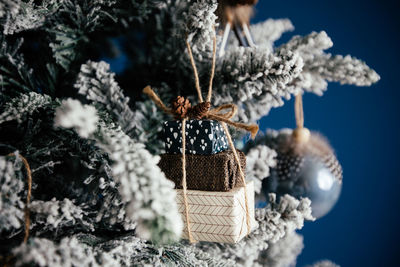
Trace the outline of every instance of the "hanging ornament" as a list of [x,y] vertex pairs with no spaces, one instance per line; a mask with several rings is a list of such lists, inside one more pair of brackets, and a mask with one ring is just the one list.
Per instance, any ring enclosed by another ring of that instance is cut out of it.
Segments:
[[222,31],[222,36],[223,36],[220,48],[219,49],[218,56],[221,57],[224,55],[227,42],[230,32],[233,31],[238,41],[240,46],[250,47],[255,46],[254,42],[249,29],[249,24],[250,18],[253,13],[253,8],[258,0],[218,0],[218,6],[217,13]]
[[342,185],[342,169],[332,149],[325,138],[303,127],[304,120],[301,94],[297,94],[295,102],[295,111],[297,128],[290,133],[281,133],[276,137],[274,150],[276,148],[277,156],[277,163],[276,167],[272,169],[269,177],[263,180],[262,190],[265,195],[272,192],[276,193],[278,197],[289,194],[297,198],[306,197],[311,200],[312,214],[314,217],[319,218],[325,215],[333,208],[339,197]]

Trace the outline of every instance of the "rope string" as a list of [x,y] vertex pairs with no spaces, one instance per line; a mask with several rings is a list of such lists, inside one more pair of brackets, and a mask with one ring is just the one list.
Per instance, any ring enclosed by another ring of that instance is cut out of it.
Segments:
[[[19,157],[22,161],[26,170],[28,186],[28,190],[26,200],[26,205],[24,211],[25,232],[23,243],[27,243],[29,237],[30,225],[30,213],[29,206],[31,198],[32,182],[32,174],[30,166],[26,158],[21,155],[18,155]],[[7,155],[8,156],[12,156],[16,157],[16,153],[12,153]]]
[[244,173],[242,167],[240,163],[239,157],[235,148],[230,134],[227,125],[223,122],[222,121],[222,125],[226,134],[228,142],[230,147],[233,152],[236,163],[237,162],[240,175],[242,181],[244,186],[245,205],[246,211],[246,217],[247,233],[248,235],[251,231],[251,221],[250,217],[249,208],[248,198],[246,182]]
[[186,118],[182,119],[182,178],[183,198],[185,210],[185,214],[187,226],[188,235],[190,243],[192,243],[196,242],[192,235],[190,227],[189,210],[187,195],[186,171],[186,157],[185,153],[186,143]]
[[300,129],[304,128],[304,116],[302,98],[302,94],[300,93],[296,95],[295,100],[295,113],[296,125],[298,129]]
[[198,94],[199,102],[204,102],[203,99],[200,86],[199,78],[196,66],[194,60],[194,59],[190,45],[188,41],[189,40],[186,40],[186,44],[190,59],[191,64],[193,69],[195,81],[196,90]]
[[[254,124],[249,125],[244,123],[234,122],[229,120],[236,115],[238,109],[236,105],[232,104],[224,104],[212,109],[211,109],[204,113],[202,118],[214,120],[221,121],[240,129],[247,131],[251,133],[251,137],[254,139],[258,131],[258,125]],[[143,90],[144,94],[148,95],[157,106],[166,113],[174,116],[175,114],[172,109],[167,107],[158,96],[151,88],[150,86],[146,86]],[[190,117],[190,111],[187,117],[189,119],[195,119],[195,117]],[[224,114],[223,110],[228,110]]]
[[206,100],[206,102],[211,102],[212,93],[213,81],[215,73],[216,55],[216,36],[214,33],[213,40],[213,48],[212,63],[211,72],[210,76],[208,92]]
[[[191,64],[193,69],[197,93],[199,100],[199,104],[191,108],[191,111],[198,111],[196,112],[187,112],[185,116],[182,120],[182,178],[183,198],[184,202],[186,223],[189,240],[191,243],[195,242],[191,232],[190,226],[189,209],[187,197],[186,170],[186,120],[191,118],[200,119],[204,118],[213,120],[220,121],[225,131],[230,148],[233,152],[236,163],[237,163],[241,179],[244,185],[244,190],[246,210],[247,235],[251,230],[251,219],[250,217],[247,190],[244,172],[240,163],[239,157],[235,148],[230,134],[226,124],[228,124],[240,129],[243,129],[250,132],[253,139],[254,139],[258,131],[258,125],[254,124],[252,125],[236,122],[230,120],[237,112],[237,106],[233,104],[227,104],[221,105],[214,109],[210,109],[210,104],[212,95],[213,79],[215,74],[216,52],[216,37],[214,33],[213,40],[213,47],[212,64],[208,92],[206,102],[204,102],[201,91],[198,73],[197,70],[192,52],[189,42],[186,39],[186,44]],[[174,110],[166,106],[149,85],[143,89],[143,93],[149,96],[156,105],[166,113],[174,116],[176,115]]]

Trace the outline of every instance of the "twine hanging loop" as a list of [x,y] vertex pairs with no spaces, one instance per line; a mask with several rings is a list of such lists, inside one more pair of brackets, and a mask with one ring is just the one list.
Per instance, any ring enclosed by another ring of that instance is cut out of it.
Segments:
[[[190,242],[192,243],[196,241],[192,235],[190,227],[189,208],[187,196],[186,171],[186,157],[185,153],[186,143],[186,121],[189,119],[207,119],[220,121],[226,135],[230,147],[234,155],[244,187],[247,233],[249,234],[251,230],[251,222],[246,184],[244,172],[240,163],[239,157],[233,143],[233,142],[226,123],[236,128],[242,129],[251,133],[251,137],[254,139],[258,131],[258,125],[254,124],[249,125],[247,124],[231,121],[231,118],[236,115],[238,108],[233,103],[221,105],[213,109],[211,108],[212,84],[215,72],[216,52],[216,37],[214,34],[213,39],[213,54],[211,71],[208,91],[206,101],[204,101],[202,96],[198,74],[191,48],[189,42],[186,40],[186,44],[194,74],[195,80],[195,87],[198,95],[199,103],[194,106],[185,102],[185,112],[176,108],[167,107],[155,92],[148,86],[143,89],[143,93],[149,96],[158,107],[166,113],[182,120],[182,179],[183,197],[185,210],[186,228]],[[179,95],[179,103],[183,103]]]
[[311,134],[309,130],[306,128],[304,128],[304,115],[302,98],[302,94],[300,93],[296,95],[295,100],[295,112],[296,124],[297,128],[293,130],[292,135],[295,141],[300,144],[304,144],[308,142],[310,138]]

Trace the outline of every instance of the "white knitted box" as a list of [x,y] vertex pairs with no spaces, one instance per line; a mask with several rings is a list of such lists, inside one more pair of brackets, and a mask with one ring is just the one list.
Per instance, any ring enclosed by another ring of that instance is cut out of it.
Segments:
[[[227,192],[204,191],[192,190],[187,190],[187,195],[189,210],[189,217],[192,235],[195,240],[202,241],[229,243],[237,243],[247,235],[246,214],[244,187],[239,187]],[[251,229],[257,228],[257,223],[254,218],[254,187],[253,182],[247,182],[247,189],[249,212],[251,220]],[[186,220],[184,213],[183,190],[177,189],[177,199],[178,207],[185,225],[182,238],[188,239],[186,224]]]

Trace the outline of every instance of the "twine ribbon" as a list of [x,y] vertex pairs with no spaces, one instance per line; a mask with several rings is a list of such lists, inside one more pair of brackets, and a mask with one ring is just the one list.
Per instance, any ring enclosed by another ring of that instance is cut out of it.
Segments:
[[295,113],[296,125],[298,129],[300,129],[304,128],[304,116],[302,98],[302,94],[300,93],[295,96]]
[[[185,218],[189,241],[192,243],[196,242],[192,235],[190,227],[189,208],[187,196],[186,171],[186,157],[185,153],[186,143],[186,123],[187,119],[207,119],[220,121],[226,135],[228,143],[234,155],[235,160],[238,166],[240,176],[244,186],[246,213],[247,234],[249,234],[251,230],[251,220],[249,210],[248,198],[244,171],[243,170],[236,150],[227,126],[228,124],[236,128],[242,129],[251,133],[251,137],[254,139],[258,131],[258,125],[254,124],[250,125],[229,120],[236,115],[238,109],[237,106],[231,103],[221,105],[211,110],[212,84],[215,72],[216,50],[216,38],[214,34],[213,39],[213,58],[208,91],[206,101],[204,101],[202,96],[198,74],[191,48],[189,42],[186,40],[186,44],[194,74],[195,80],[195,85],[199,100],[200,103],[188,110],[188,111],[182,119],[182,177],[183,199],[185,210]],[[166,106],[156,93],[152,90],[150,86],[148,86],[143,89],[143,93],[149,96],[152,101],[162,110],[166,113],[176,117],[176,113],[173,109]]]
[[[28,188],[26,200],[26,204],[24,210],[24,215],[25,229],[23,243],[26,244],[28,240],[30,231],[30,212],[29,207],[31,198],[32,182],[32,172],[29,164],[26,158],[19,154],[18,155],[18,157],[21,159],[23,163],[26,170]],[[15,257],[12,255],[8,255],[10,256],[4,257],[5,261],[3,266],[5,267],[9,265],[7,264]],[[11,153],[6,156],[10,157],[16,157],[17,155],[14,153]],[[1,256],[0,259],[1,261]]]
[[292,135],[297,144],[306,144],[309,140],[311,135],[310,131],[306,128],[304,126],[304,114],[303,109],[302,94],[300,93],[296,95],[295,100],[295,112],[296,126],[297,128],[293,130]]

